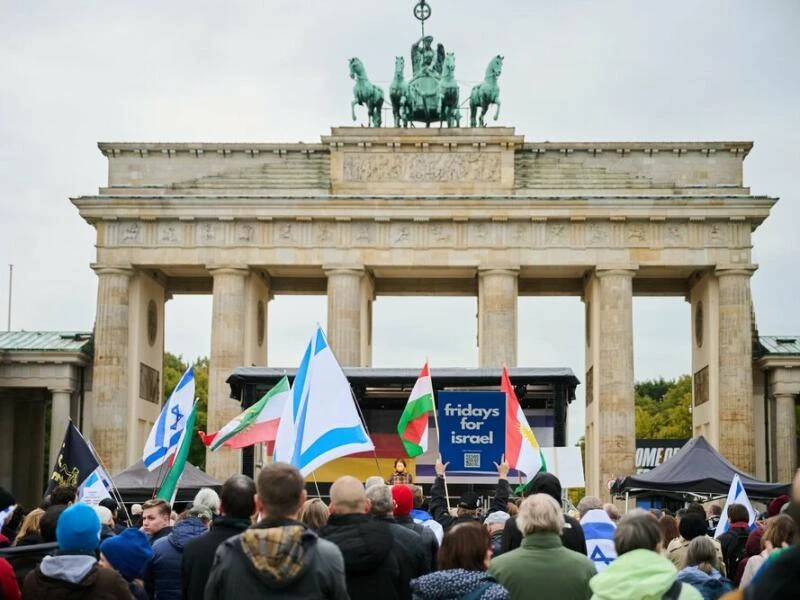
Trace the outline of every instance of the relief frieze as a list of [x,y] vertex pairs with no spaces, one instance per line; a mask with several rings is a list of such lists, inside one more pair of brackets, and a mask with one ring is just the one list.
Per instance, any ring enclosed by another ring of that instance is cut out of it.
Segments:
[[501,174],[501,158],[499,153],[345,153],[343,159],[343,180],[347,182],[429,182],[434,183],[467,181],[484,182],[499,182]]

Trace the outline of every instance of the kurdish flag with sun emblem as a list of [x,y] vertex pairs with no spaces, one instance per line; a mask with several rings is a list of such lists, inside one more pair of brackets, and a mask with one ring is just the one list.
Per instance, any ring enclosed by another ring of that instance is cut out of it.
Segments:
[[505,458],[510,467],[523,473],[528,481],[537,473],[547,471],[545,460],[534,434],[529,425],[517,398],[506,369],[504,366],[501,377],[501,390],[506,394],[506,437]]
[[409,457],[415,457],[424,453],[428,447],[428,427],[429,415],[434,411],[434,400],[432,382],[427,361],[426,361],[412,390],[397,427],[397,431]]

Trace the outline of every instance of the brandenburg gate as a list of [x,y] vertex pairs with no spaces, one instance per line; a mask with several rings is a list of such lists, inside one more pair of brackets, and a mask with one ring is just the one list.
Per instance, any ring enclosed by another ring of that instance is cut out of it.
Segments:
[[[235,366],[267,364],[267,310],[275,294],[327,294],[329,341],[343,366],[371,366],[371,305],[378,295],[478,296],[479,366],[517,365],[517,304],[519,295],[580,295],[585,305],[587,492],[602,495],[610,478],[634,472],[634,395],[632,301],[634,296],[681,296],[691,304],[691,364],[694,383],[693,434],[703,434],[736,466],[754,474],[764,432],[763,403],[754,401],[752,374],[751,234],[768,215],[775,198],[753,195],[743,183],[743,162],[753,144],[746,142],[542,142],[527,140],[512,128],[335,128],[318,143],[99,143],[108,161],[108,183],[95,195],[72,199],[82,217],[96,228],[98,294],[95,331],[94,410],[87,428],[112,473],[136,461],[159,410],[164,339],[164,305],[174,294],[205,293],[213,295],[208,426],[213,432],[240,411],[224,381]],[[208,472],[221,478],[239,469],[239,454],[222,451],[208,455]]]

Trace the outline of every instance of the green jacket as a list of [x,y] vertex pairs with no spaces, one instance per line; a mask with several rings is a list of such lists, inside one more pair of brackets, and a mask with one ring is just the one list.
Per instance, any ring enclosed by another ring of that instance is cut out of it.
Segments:
[[560,537],[554,533],[537,533],[524,537],[520,547],[492,559],[487,573],[496,578],[499,583],[509,590],[512,600],[524,600],[532,598],[563,600],[588,600],[591,596],[589,581],[597,573],[594,564],[586,556],[563,547]]
[[[652,551],[640,549],[628,552],[615,559],[604,571],[593,578],[590,583],[594,600],[658,600],[670,589],[677,577],[677,570],[670,560]],[[702,600],[701,594],[691,585],[684,583],[678,600]]]

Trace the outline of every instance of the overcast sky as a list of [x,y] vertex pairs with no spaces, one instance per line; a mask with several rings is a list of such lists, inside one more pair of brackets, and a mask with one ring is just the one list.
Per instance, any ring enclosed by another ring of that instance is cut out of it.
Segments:
[[[88,267],[94,256],[94,230],[80,218],[68,198],[95,193],[105,181],[107,163],[96,147],[97,141],[317,141],[331,126],[348,124],[352,84],[345,59],[359,55],[373,81],[389,81],[395,55],[406,55],[420,28],[411,15],[413,0],[261,1],[0,1],[0,263],[14,265],[12,329],[91,330],[95,313],[96,277]],[[800,124],[800,3],[795,0],[673,0],[669,2],[596,0],[431,0],[433,13],[426,30],[457,55],[457,77],[467,86],[480,78],[491,56],[504,54],[501,125],[513,126],[530,141],[649,141],[752,140],[756,144],[745,163],[745,182],[755,193],[782,197],[768,220],[754,234],[754,256],[760,267],[752,282],[758,326],[761,334],[800,334],[799,206]],[[434,366],[477,366],[475,300],[467,298],[380,298],[375,302],[374,366],[419,366],[426,354]],[[578,298],[522,298],[519,303],[519,366],[567,366],[583,380],[583,307]],[[636,378],[673,377],[689,372],[689,309],[683,298],[634,300]],[[277,298],[269,305],[270,365],[295,367],[315,321],[325,322],[325,297]],[[209,354],[210,297],[176,297],[167,304],[166,349],[190,357]],[[574,441],[582,428],[583,385],[570,430]],[[5,326],[8,288],[6,273],[0,278],[0,313]]]

